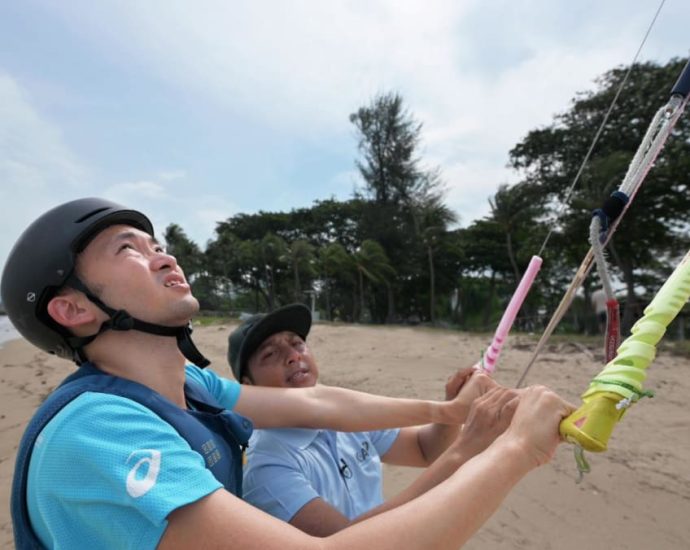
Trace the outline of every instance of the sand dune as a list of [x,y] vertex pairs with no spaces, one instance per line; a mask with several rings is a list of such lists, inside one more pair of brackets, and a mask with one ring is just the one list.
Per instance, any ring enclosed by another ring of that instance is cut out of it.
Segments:
[[[650,369],[646,387],[656,391],[657,396],[632,407],[614,433],[606,453],[589,456],[593,471],[579,485],[575,483],[575,468],[571,447],[562,445],[552,463],[530,474],[512,493],[498,512],[464,548],[474,550],[535,549],[588,550],[665,550],[690,548],[690,368],[690,361],[661,353]],[[309,340],[320,364],[323,383],[401,397],[442,398],[445,379],[456,369],[474,363],[487,342],[487,338],[450,331],[408,328],[318,324],[313,330]],[[72,368],[71,364],[38,351],[23,340],[13,340],[0,347],[0,477],[0,548],[13,548],[9,508],[9,494],[17,444],[27,420],[44,397]],[[602,366],[602,352],[574,345],[562,344],[550,346],[533,367],[528,382],[548,385],[573,402],[579,404],[579,395]],[[520,336],[509,339],[495,375],[499,383],[514,386],[532,350],[532,341]],[[231,376],[225,361],[227,335],[232,325],[197,328],[194,337],[219,374]],[[385,490],[388,495],[396,493],[419,474],[415,469],[386,467]]]

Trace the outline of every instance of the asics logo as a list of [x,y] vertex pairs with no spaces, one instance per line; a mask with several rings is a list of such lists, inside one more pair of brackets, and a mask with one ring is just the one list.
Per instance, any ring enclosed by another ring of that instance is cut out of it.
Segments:
[[127,492],[131,497],[136,498],[143,496],[155,485],[160,470],[161,458],[161,451],[150,449],[139,449],[131,453],[127,459],[126,463],[130,463],[133,458],[143,455],[134,465],[127,475],[126,484],[126,488]]

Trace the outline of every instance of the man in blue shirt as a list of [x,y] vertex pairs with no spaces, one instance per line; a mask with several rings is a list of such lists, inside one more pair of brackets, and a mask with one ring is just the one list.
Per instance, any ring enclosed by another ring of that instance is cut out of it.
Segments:
[[[284,429],[256,430],[250,441],[244,478],[244,497],[246,501],[310,534],[325,536],[340,530],[351,523],[380,513],[430,488],[458,467],[449,467],[448,459],[443,459],[412,488],[392,502],[383,504],[381,462],[400,465],[424,467],[431,465],[454,441],[465,460],[484,449],[508,426],[518,401],[516,391],[498,387],[492,379],[484,376],[471,377],[472,369],[464,369],[451,378],[446,387],[446,398],[464,400],[468,410],[474,399],[491,390],[491,400],[480,400],[473,422],[465,429],[463,438],[458,438],[458,427],[440,424],[370,432],[339,432],[330,430]],[[230,334],[228,358],[236,378],[248,385],[293,388],[315,387],[318,380],[318,366],[306,342],[311,325],[311,312],[303,304],[293,304],[276,310],[266,315],[258,314],[245,321]],[[501,421],[496,421],[498,412],[502,412]]]

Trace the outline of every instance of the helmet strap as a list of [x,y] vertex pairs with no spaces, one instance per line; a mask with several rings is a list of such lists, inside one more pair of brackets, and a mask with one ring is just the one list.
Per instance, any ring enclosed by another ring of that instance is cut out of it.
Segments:
[[211,363],[198,349],[191,338],[192,330],[191,321],[183,326],[172,327],[150,323],[134,318],[126,310],[116,310],[108,306],[92,293],[84,283],[76,275],[71,275],[67,281],[67,285],[85,294],[88,299],[111,317],[101,325],[97,333],[84,337],[68,336],[67,341],[75,352],[80,363],[87,360],[83,351],[83,347],[90,343],[98,336],[107,330],[124,331],[132,330],[160,336],[176,337],[178,347],[184,357],[200,368],[207,367]]

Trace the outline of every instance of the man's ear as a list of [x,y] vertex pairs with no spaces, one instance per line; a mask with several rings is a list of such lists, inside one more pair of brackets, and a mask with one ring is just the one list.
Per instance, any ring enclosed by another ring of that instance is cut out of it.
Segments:
[[96,318],[94,311],[87,299],[82,295],[76,292],[69,292],[67,293],[55,296],[50,300],[47,306],[47,311],[51,318],[59,324],[69,328],[74,328],[94,322]]
[[250,385],[254,385],[253,382],[253,380],[247,375],[243,375],[241,378],[241,383],[243,384]]

